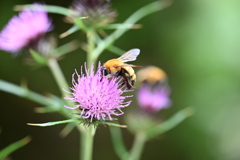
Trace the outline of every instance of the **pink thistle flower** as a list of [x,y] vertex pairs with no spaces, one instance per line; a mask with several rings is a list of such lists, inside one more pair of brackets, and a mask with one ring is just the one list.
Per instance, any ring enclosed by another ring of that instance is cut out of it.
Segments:
[[146,83],[142,85],[138,92],[138,102],[141,109],[149,113],[155,113],[161,110],[162,109],[167,108],[171,105],[171,101],[169,97],[170,93],[170,91],[169,87],[161,85],[158,85],[152,86],[147,83]]
[[16,53],[27,47],[34,45],[46,32],[50,31],[52,27],[50,19],[48,17],[46,12],[40,9],[39,5],[36,5],[36,10],[34,11],[27,10],[20,12],[18,16],[14,16],[0,33],[0,49],[8,52],[15,53]]
[[[99,62],[98,70],[94,74],[94,68],[93,63],[90,69],[87,69],[85,62],[85,75],[81,66],[81,72],[80,76],[76,71],[72,76],[72,81],[73,87],[71,87],[72,92],[67,92],[72,94],[72,98],[70,97],[64,97],[72,102],[78,103],[73,107],[65,106],[66,108],[71,109],[80,109],[79,115],[84,119],[88,119],[91,123],[95,120],[112,120],[112,115],[117,116],[124,114],[121,109],[130,105],[131,101],[125,102],[123,101],[128,97],[133,97],[131,96],[122,96],[123,93],[131,91],[130,90],[124,89],[121,85],[121,79],[115,77],[111,79],[107,78],[107,77],[102,75],[101,67]],[[75,76],[77,76],[77,80],[75,80]]]

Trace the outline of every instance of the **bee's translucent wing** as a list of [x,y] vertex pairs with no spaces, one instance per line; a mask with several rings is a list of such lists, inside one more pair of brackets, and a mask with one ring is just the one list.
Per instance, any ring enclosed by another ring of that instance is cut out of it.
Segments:
[[122,64],[124,65],[120,65],[120,67],[142,67],[142,66],[130,64]]
[[133,61],[137,59],[135,58],[140,54],[140,50],[138,49],[132,49],[130,50],[125,53],[120,57],[117,59],[119,59],[123,62]]

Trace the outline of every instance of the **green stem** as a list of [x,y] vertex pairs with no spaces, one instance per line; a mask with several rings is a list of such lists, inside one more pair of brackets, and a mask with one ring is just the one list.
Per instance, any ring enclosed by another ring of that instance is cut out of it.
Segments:
[[[54,58],[50,58],[48,61],[48,65],[56,81],[61,92],[63,97],[67,93],[63,91],[63,87],[66,91],[70,91],[69,90],[70,87],[69,87],[65,78],[59,65],[58,64],[57,60]],[[66,117],[70,117],[73,118],[73,116],[69,110],[62,106],[61,111],[62,112],[66,115],[69,115]],[[65,101],[65,103],[69,106],[74,106],[74,103],[73,103],[69,101]],[[80,126],[80,131],[83,131],[84,129],[84,128],[81,124]]]
[[[126,25],[133,24],[133,25],[138,21],[144,17],[150,14],[161,10],[165,8],[170,5],[170,2],[166,0],[164,1],[156,1],[149,4],[141,8],[132,14],[123,24],[123,25],[126,24]],[[118,28],[118,29],[114,31],[111,35],[106,38],[106,39],[99,43],[95,50],[93,52],[94,59],[97,59],[101,52],[116,40],[120,37],[127,31],[130,29],[126,29]]]
[[[78,128],[81,134],[80,133],[81,139],[81,150],[80,154],[81,154],[80,158],[83,160],[91,160],[92,153],[93,137],[95,133],[95,129],[91,127],[93,127],[94,126],[89,126],[89,128],[87,129],[82,125],[78,125]],[[53,59],[49,59],[48,64],[51,71],[60,89],[63,88],[66,90],[69,90],[69,87],[61,70],[57,62],[57,60],[52,58]],[[67,102],[69,106],[72,106],[75,105],[68,101],[65,102]],[[61,91],[63,96],[65,93],[62,89]],[[89,55],[91,55],[91,52],[89,52]]]
[[135,137],[134,141],[130,154],[129,160],[139,160],[143,149],[144,145],[146,141],[146,138],[144,133],[137,133]]
[[80,138],[81,136],[80,141],[80,153],[79,151],[80,155],[79,158],[80,160],[84,160],[86,156],[85,157],[86,149],[86,145],[85,144],[87,143],[86,138],[87,136],[86,131],[85,133],[83,129],[82,131],[79,127],[79,131],[81,132]]
[[123,160],[128,159],[126,158],[130,155],[129,154],[127,151],[126,147],[125,147],[123,139],[120,128],[118,127],[110,127],[110,131],[113,144],[114,149],[116,153],[121,160]]
[[[37,6],[39,8],[41,8],[49,13],[54,13],[63,15],[68,16],[70,16],[76,14],[73,10],[66,8],[58,6],[50,5],[42,5],[40,6],[41,5]],[[32,5],[16,5],[14,8],[15,11],[21,11],[26,9],[30,10],[34,10],[35,11],[36,9],[36,5],[34,4],[35,5],[30,4]]]
[[145,131],[146,137],[146,139],[149,140],[155,137],[168,131],[172,129],[178,125],[182,122],[187,118],[193,115],[195,111],[194,110],[192,107],[187,107],[178,112],[170,118],[162,123],[154,127],[146,132]]
[[68,91],[69,89],[69,87],[65,78],[57,61],[55,58],[50,58],[48,61],[48,65],[54,77],[54,78],[56,81],[61,93],[62,93],[62,97],[63,96],[67,93],[62,90],[64,89]]
[[[87,129],[86,126],[84,129],[82,125],[78,125],[80,126],[78,128],[81,133],[80,145],[80,159],[83,160],[91,160],[92,158],[93,142],[96,129],[95,127],[94,129],[94,125],[90,125]],[[96,60],[93,55],[93,51],[95,47],[95,34],[96,34],[95,30],[91,29],[89,29],[86,31],[87,35],[88,46],[87,55],[87,67],[90,68],[93,62],[97,61]]]
[[54,109],[58,109],[60,104],[56,104],[55,100],[51,98],[43,96],[43,95],[37,93],[32,91],[25,87],[21,87],[17,85],[0,79],[0,91],[3,91],[20,97],[25,98],[34,102],[44,105],[48,106],[52,106]]
[[57,111],[63,115],[68,118],[73,118],[71,113],[64,108],[61,100],[56,97],[47,97],[37,93],[30,90],[26,87],[23,87],[7,82],[0,79],[0,91],[3,91],[20,97],[25,98],[32,101],[50,108],[50,110],[55,111]]
[[83,160],[91,160],[92,158],[93,142],[96,129],[94,125],[90,125],[87,129],[86,127],[83,133],[82,127],[78,129],[82,132],[80,142],[81,146],[80,147],[81,150],[80,155],[80,159]]
[[89,29],[87,32],[88,47],[87,54],[87,67],[90,68],[92,64],[92,63],[96,61],[96,56],[93,55],[93,51],[95,47],[95,34],[96,34],[94,30],[93,29]]

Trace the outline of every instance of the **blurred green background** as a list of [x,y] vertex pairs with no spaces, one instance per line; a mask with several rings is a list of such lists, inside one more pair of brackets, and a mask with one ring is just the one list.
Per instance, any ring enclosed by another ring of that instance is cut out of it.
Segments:
[[[173,106],[168,110],[163,111],[160,116],[167,118],[183,108],[190,106],[194,107],[196,111],[195,115],[188,119],[172,130],[146,144],[142,159],[160,160],[240,160],[240,154],[240,71],[240,0],[178,0],[165,10],[153,14],[143,19],[139,23],[143,25],[141,29],[129,31],[116,42],[117,46],[125,50],[133,48],[140,48],[142,52],[134,64],[143,65],[156,65],[165,70],[169,77],[169,83],[172,89],[172,96]],[[73,160],[78,159],[79,143],[79,136],[76,130],[65,138],[60,138],[59,133],[64,125],[44,128],[27,126],[26,123],[31,122],[39,123],[50,121],[61,120],[65,118],[57,114],[52,113],[46,114],[39,114],[34,112],[34,108],[40,105],[4,92],[0,92],[1,101],[0,112],[0,126],[2,130],[0,137],[0,149],[15,141],[19,140],[27,135],[31,135],[33,139],[31,143],[12,154],[10,158],[14,160],[64,160],[68,159]],[[0,51],[0,78],[19,85],[21,81],[27,81],[30,89],[43,94],[50,93],[61,95],[50,72],[47,67],[33,69],[27,65],[21,57],[14,57],[10,54]],[[101,126],[97,131],[94,144],[93,159],[117,159],[112,146],[108,128]],[[61,60],[60,64],[70,85],[71,82],[71,74],[82,65],[86,58],[85,52],[79,49]],[[118,12],[117,22],[123,22],[132,12],[153,1],[145,0],[120,1],[112,0],[112,5]],[[11,17],[17,13],[12,10],[15,4],[25,4],[35,2],[30,0],[0,1],[0,28],[2,29]],[[63,16],[51,14],[55,27],[54,32],[57,36],[67,30],[72,25],[63,23]],[[85,38],[83,33],[79,32],[66,38],[59,40],[59,44],[63,44],[75,38],[83,42]],[[130,148],[133,136],[128,130],[123,130],[126,144]],[[53,4],[68,7],[71,1],[61,1],[47,0],[46,4]],[[117,56],[109,52],[105,52],[99,57],[102,62]],[[136,106],[134,102],[131,107]]]

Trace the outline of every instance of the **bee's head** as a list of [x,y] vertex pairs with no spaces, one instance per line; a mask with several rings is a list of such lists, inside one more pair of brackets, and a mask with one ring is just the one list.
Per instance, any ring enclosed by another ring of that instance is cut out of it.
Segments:
[[102,75],[106,76],[107,75],[109,74],[109,70],[105,67],[103,66],[102,65],[101,70]]

